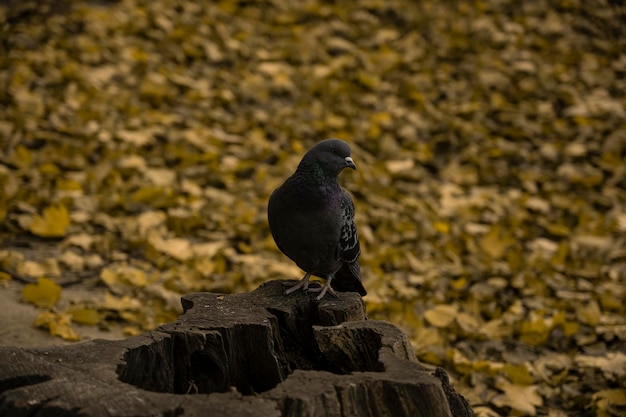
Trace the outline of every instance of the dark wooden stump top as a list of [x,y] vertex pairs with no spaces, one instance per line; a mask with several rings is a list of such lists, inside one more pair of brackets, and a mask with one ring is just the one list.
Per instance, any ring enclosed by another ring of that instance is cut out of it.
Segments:
[[329,296],[317,303],[312,296],[301,292],[285,297],[283,281],[271,281],[249,293],[226,295],[207,293],[188,294],[182,298],[184,313],[178,320],[141,335],[118,341],[96,340],[70,346],[43,348],[0,348],[0,416],[50,417],[55,416],[133,417],[154,416],[267,416],[320,417],[325,416],[462,417],[474,415],[466,401],[452,389],[442,369],[431,375],[417,362],[407,337],[391,323],[367,319],[362,299],[357,293],[342,293],[338,299]]

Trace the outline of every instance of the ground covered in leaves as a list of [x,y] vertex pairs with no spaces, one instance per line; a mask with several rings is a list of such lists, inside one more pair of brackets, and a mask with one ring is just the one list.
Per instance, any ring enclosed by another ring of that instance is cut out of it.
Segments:
[[343,173],[341,182],[354,196],[362,245],[362,265],[370,317],[391,320],[409,334],[422,362],[444,366],[479,415],[626,416],[626,8],[620,1],[363,1],[341,4],[313,1],[250,1],[124,0],[120,2],[0,2],[0,282],[20,285],[22,298],[42,309],[34,323],[67,340],[81,339],[76,324],[122,328],[131,335],[174,319],[180,313],[179,296],[192,291],[243,292],[269,279],[299,278],[301,272],[274,248],[266,221],[266,202],[271,191],[294,169],[304,151],[319,139],[337,137],[350,141],[359,171]]

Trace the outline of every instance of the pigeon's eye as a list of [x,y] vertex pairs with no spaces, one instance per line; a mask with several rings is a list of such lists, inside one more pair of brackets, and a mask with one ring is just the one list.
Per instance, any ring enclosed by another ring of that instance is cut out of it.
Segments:
[[331,154],[336,154],[336,152],[335,148],[331,148],[330,150]]

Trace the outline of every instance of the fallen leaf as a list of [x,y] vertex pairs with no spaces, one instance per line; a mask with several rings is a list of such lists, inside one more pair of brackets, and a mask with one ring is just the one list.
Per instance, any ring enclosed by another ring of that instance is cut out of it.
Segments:
[[608,389],[599,391],[593,394],[592,397],[599,411],[598,416],[603,417],[622,416],[626,415],[626,389],[620,388]]
[[427,321],[432,325],[436,327],[446,327],[450,325],[455,319],[458,312],[458,307],[456,304],[444,305],[442,304],[424,312],[424,316]]
[[495,411],[488,407],[484,406],[479,406],[481,407],[473,407],[473,411],[475,412],[476,416],[477,417],[501,417],[501,414]]
[[546,341],[549,335],[550,329],[544,317],[539,316],[522,322],[520,328],[520,340],[523,342],[536,347]]
[[414,168],[415,162],[413,159],[405,159],[401,160],[391,160],[385,162],[385,166],[388,172],[392,174],[396,174],[401,172],[408,171]]
[[150,233],[148,237],[148,242],[153,246],[155,250],[180,261],[190,260],[193,255],[192,246],[190,241],[182,238],[173,238],[165,239],[157,233]]
[[483,250],[490,258],[497,259],[501,258],[510,245],[514,243],[515,239],[502,227],[499,225],[494,225],[489,232],[482,237],[480,241],[480,244]]
[[86,233],[80,233],[78,234],[74,234],[69,236],[63,241],[63,245],[68,246],[75,246],[80,248],[86,251],[90,249],[96,240],[94,236]]
[[595,300],[591,300],[584,304],[577,304],[576,309],[576,315],[579,320],[583,323],[587,324],[591,326],[595,326],[599,324],[601,317],[601,312],[599,304]]
[[134,219],[138,228],[138,232],[139,236],[143,237],[147,236],[149,231],[165,223],[167,218],[166,214],[162,211],[148,211],[142,213],[135,219]]
[[35,326],[48,329],[51,335],[60,337],[69,341],[76,341],[80,340],[80,336],[75,332],[71,325],[71,316],[68,314],[59,314],[47,311],[39,314],[35,320]]
[[63,204],[60,203],[49,206],[43,210],[43,215],[36,215],[30,224],[29,228],[30,232],[38,236],[45,237],[60,237],[65,236],[68,227],[70,223],[70,217],[67,209]]
[[536,406],[543,406],[543,400],[537,391],[537,386],[532,385],[528,386],[518,385],[510,383],[503,379],[497,381],[496,385],[503,393],[496,396],[490,402],[499,407],[509,407],[516,411],[532,416],[536,415]]
[[104,302],[103,307],[107,309],[118,311],[131,310],[138,310],[142,307],[142,303],[138,300],[134,298],[128,296],[124,296],[119,298],[107,292],[104,297]]
[[144,271],[129,265],[114,265],[101,270],[100,277],[107,286],[115,292],[122,293],[129,287],[144,287],[148,282],[148,277]]
[[503,370],[506,375],[508,380],[512,383],[518,385],[530,385],[534,382],[531,374],[528,368],[525,364],[517,365],[512,364],[508,363],[509,364],[505,364]]
[[578,355],[574,358],[575,364],[581,367],[597,368],[601,370],[607,379],[612,380],[619,380],[626,377],[626,354],[619,352],[610,352],[603,356]]
[[24,300],[33,304],[39,307],[50,308],[54,306],[59,300],[61,296],[61,286],[59,285],[49,278],[42,277],[38,279],[37,284],[27,284],[22,291],[22,296]]
[[456,321],[460,328],[464,331],[469,333],[473,333],[478,331],[480,327],[480,321],[474,316],[465,312],[459,312],[456,317]]
[[94,309],[84,308],[70,308],[67,312],[71,317],[73,322],[81,324],[92,325],[96,325],[100,323],[102,317],[99,311]]

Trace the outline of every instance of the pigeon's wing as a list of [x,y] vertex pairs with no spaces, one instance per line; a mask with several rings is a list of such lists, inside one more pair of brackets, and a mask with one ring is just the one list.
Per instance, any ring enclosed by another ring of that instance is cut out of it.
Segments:
[[357,261],[360,254],[360,247],[356,224],[354,216],[354,205],[350,196],[342,189],[341,210],[341,219],[340,236],[338,246],[338,259],[346,263],[353,263]]
[[365,296],[366,292],[361,282],[360,267],[358,262],[358,258],[360,254],[360,247],[356,224],[354,217],[354,205],[350,196],[342,189],[341,212],[341,220],[340,237],[338,245],[338,259],[344,263],[338,272],[336,272],[334,278],[331,282],[331,286],[338,291],[353,291]]
[[331,287],[337,291],[344,292],[357,292],[362,296],[366,296],[367,292],[363,286],[360,276],[360,269],[358,261],[350,264],[343,264],[339,271],[336,272],[331,282]]

